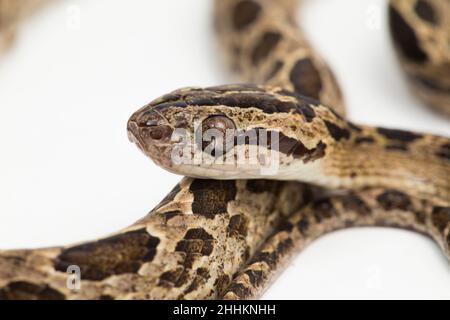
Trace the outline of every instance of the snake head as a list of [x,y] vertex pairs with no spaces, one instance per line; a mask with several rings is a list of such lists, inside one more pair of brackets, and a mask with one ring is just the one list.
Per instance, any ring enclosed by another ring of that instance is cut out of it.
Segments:
[[144,107],[133,114],[130,118],[127,124],[127,129],[129,140],[137,145],[140,150],[159,164],[163,166],[171,165],[166,160],[169,152],[170,155],[170,142],[173,129],[163,115],[162,115],[151,107]]
[[133,114],[128,123],[128,131],[130,140],[136,143],[139,148],[157,164],[169,171],[198,178],[237,179],[235,178],[261,178],[261,169],[276,164],[288,168],[291,162],[300,160],[311,161],[323,155],[325,146],[318,137],[311,137],[313,129],[320,132],[312,120],[315,115],[310,105],[318,103],[307,98],[287,95],[278,88],[249,85],[230,85],[208,88],[185,88],[174,91],[153,101]]

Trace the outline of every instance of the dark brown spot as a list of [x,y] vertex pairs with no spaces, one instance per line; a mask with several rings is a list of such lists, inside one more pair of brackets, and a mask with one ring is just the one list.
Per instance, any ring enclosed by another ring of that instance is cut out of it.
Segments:
[[[306,148],[302,142],[293,138],[289,137],[278,131],[268,131],[263,128],[252,128],[256,133],[256,138],[249,139],[252,137],[243,132],[239,132],[235,138],[235,145],[240,145],[244,144],[251,145],[267,145],[269,149],[275,150],[285,154],[288,156],[292,156],[297,159],[302,159],[304,163],[316,160],[322,158],[325,154],[326,146],[327,145],[320,141],[315,148],[311,149]],[[278,137],[278,140],[275,140],[274,137]],[[262,140],[264,136],[266,140]]]
[[256,20],[259,15],[261,10],[261,6],[253,1],[247,0],[239,2],[236,6],[233,11],[233,25],[236,30],[241,30]]
[[249,269],[244,272],[249,278],[249,280],[253,287],[257,287],[258,286],[263,282],[264,278],[263,279],[264,274],[263,271],[259,270],[258,270]]
[[297,61],[291,71],[289,77],[294,87],[296,93],[310,97],[318,100],[320,96],[320,91],[322,88],[322,84],[320,74],[310,59],[305,58]]
[[274,180],[247,180],[246,186],[249,191],[253,193],[259,194],[265,192],[272,193],[276,192],[279,188],[280,183]]
[[428,22],[432,24],[437,24],[437,18],[432,6],[426,1],[424,0],[418,0],[415,5],[414,9],[417,15],[423,20]]
[[214,248],[215,241],[213,237],[202,228],[192,228],[187,231],[183,239],[178,242],[176,246],[175,251],[184,253],[185,257],[184,266],[187,268],[191,268],[194,261],[198,258],[202,256],[209,256],[212,252]]
[[252,263],[261,262],[267,263],[266,264],[270,267],[268,268],[273,269],[276,267],[277,261],[277,255],[275,251],[268,252],[264,251],[262,251],[256,253],[251,260]]
[[196,271],[196,273],[198,276],[203,278],[206,279],[210,278],[210,276],[209,272],[207,268],[198,268]]
[[376,141],[375,140],[373,137],[369,136],[363,136],[355,139],[355,143],[359,145],[362,144],[372,144]]
[[322,220],[332,218],[333,216],[337,216],[337,212],[332,203],[330,199],[319,199],[312,204],[312,208],[317,222],[320,223]]
[[72,265],[76,265],[80,267],[82,280],[102,280],[112,275],[116,275],[128,273],[134,273],[138,271],[142,264],[152,261],[156,253],[157,246],[161,241],[157,238],[152,236],[144,229],[131,231],[94,242],[83,244],[79,246],[72,247],[62,252],[58,257],[56,262],[55,269],[62,272],[66,272],[68,267]]
[[153,107],[161,112],[169,108],[176,107],[193,107],[216,106],[223,105],[231,108],[235,107],[242,108],[256,108],[270,114],[277,113],[288,113],[292,112],[298,114],[303,114],[303,105],[312,106],[318,104],[319,101],[284,90],[277,91],[277,94],[289,95],[297,100],[294,102],[280,100],[275,94],[265,92],[264,90],[254,85],[240,84],[232,85],[213,87],[199,90],[191,90],[183,94],[182,101],[165,103]]
[[298,221],[297,225],[296,225],[298,230],[304,235],[305,235],[309,227],[309,222],[308,218],[304,217]]
[[205,283],[206,279],[202,277],[198,276],[195,276],[189,285],[184,291],[184,294],[187,294],[192,292],[196,290],[201,287]]
[[445,228],[446,228],[450,221],[450,207],[440,207],[438,206],[433,208],[432,215],[432,221],[434,226],[442,232],[444,232]]
[[440,150],[438,151],[436,155],[441,158],[444,159],[450,160],[450,143],[449,143],[441,146]]
[[224,274],[220,276],[219,276],[214,283],[214,288],[215,288],[217,293],[220,294],[224,292],[230,282],[230,278],[228,275]]
[[251,289],[247,287],[243,284],[241,283],[233,282],[229,287],[227,291],[228,292],[232,292],[237,295],[240,299],[244,299],[249,296],[251,295]]
[[182,216],[184,214],[180,211],[170,211],[168,212],[164,212],[163,215],[165,219],[166,223],[167,222],[171,219],[178,216]]
[[324,120],[324,122],[330,134],[336,141],[340,141],[342,139],[349,139],[350,137],[350,132],[348,129],[344,128],[342,128],[333,123],[326,120]]
[[355,212],[362,216],[366,216],[370,214],[371,213],[371,209],[370,208],[361,198],[354,194],[350,194],[342,198],[342,204],[345,210],[350,210]]
[[113,296],[104,294],[104,295],[99,296],[98,300],[115,300],[115,298]]
[[322,143],[324,142],[319,142],[319,143],[316,148],[313,149],[304,157],[303,162],[306,163],[317,160],[325,156],[326,144]]
[[170,271],[165,272],[161,274],[158,285],[160,286],[167,287],[178,287],[178,288],[184,285],[189,279],[189,273],[183,268],[185,267],[178,267],[177,269]]
[[293,138],[286,136],[282,133],[279,133],[279,151],[289,156],[293,155],[292,156],[297,159],[303,159],[304,164],[305,163],[316,160],[322,158],[325,154],[326,145],[320,141],[316,147],[312,149],[308,149],[302,142]]
[[377,127],[377,132],[382,135],[388,139],[402,142],[409,143],[414,141],[423,137],[422,135],[418,134],[408,131],[394,129],[378,128]]
[[422,211],[414,211],[415,218],[418,223],[425,224],[426,222],[426,214]]
[[235,182],[231,180],[211,180],[196,179],[192,183],[189,189],[193,194],[194,198],[192,205],[192,210],[194,214],[202,215],[208,218],[213,219],[218,214],[222,214],[227,212],[227,208],[228,202],[234,200],[237,192]]
[[262,38],[258,44],[257,44],[253,50],[251,57],[252,62],[255,66],[257,65],[271,53],[275,48],[281,39],[281,34],[277,32],[266,32],[262,37]]
[[315,118],[316,114],[312,107],[309,105],[303,104],[305,105],[299,105],[299,110],[300,108],[301,112],[305,118],[307,122],[310,122]]
[[63,294],[47,285],[43,284],[38,284],[22,281],[15,281],[17,282],[12,282],[0,289],[0,300],[64,300],[65,298]]
[[415,62],[420,63],[425,63],[428,59],[427,55],[420,46],[416,35],[414,31],[405,20],[397,10],[391,5],[389,7],[389,18],[391,31],[394,41],[398,46],[402,54],[407,58]]
[[295,227],[288,221],[284,220],[279,224],[278,229],[278,231],[281,232],[285,231],[290,232]]
[[245,216],[238,214],[231,217],[229,223],[227,227],[227,232],[228,236],[235,237],[243,237],[245,238],[247,236],[248,220]]
[[276,75],[277,75],[280,70],[283,66],[283,61],[279,61],[279,60],[275,62],[271,70],[268,74],[265,79],[266,82],[271,79]]
[[403,151],[408,151],[408,147],[406,145],[402,144],[393,144],[389,145],[386,145],[385,148],[386,150],[391,151],[400,151],[405,152]]
[[274,250],[269,252],[267,251],[261,251],[255,254],[253,258],[251,259],[251,263],[255,263],[262,262],[266,263],[270,269],[274,270],[279,262],[280,258],[284,256],[293,246],[292,239],[288,238],[279,242]]
[[294,245],[292,239],[288,238],[278,243],[276,250],[276,252],[278,256],[277,258],[279,259],[280,257],[285,256],[285,254],[289,252],[289,251],[293,246]]
[[405,194],[399,191],[395,190],[388,190],[377,196],[377,200],[384,210],[394,210],[396,209],[406,211],[410,210],[411,206],[411,201],[409,197]]

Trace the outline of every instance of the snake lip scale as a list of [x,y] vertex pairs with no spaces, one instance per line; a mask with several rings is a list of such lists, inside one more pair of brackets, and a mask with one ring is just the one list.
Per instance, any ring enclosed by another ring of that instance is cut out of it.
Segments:
[[[252,299],[260,297],[295,254],[317,238],[331,231],[352,227],[385,226],[414,230],[432,238],[450,259],[450,138],[430,134],[357,124],[346,119],[345,101],[337,79],[326,63],[310,45],[296,21],[297,0],[214,0],[214,29],[227,65],[241,78],[242,83],[203,88],[193,87],[179,89],[157,98],[134,113],[127,123],[128,138],[147,156],[164,169],[186,176],[173,189],[150,213],[132,225],[103,238],[63,247],[0,251],[0,299],[230,299]],[[443,115],[450,115],[450,0],[389,0],[389,22],[394,48],[412,90],[417,97]],[[47,0],[0,0],[0,50],[9,47],[19,23]],[[249,162],[254,151],[261,147],[266,151],[263,161]],[[276,164],[276,170],[261,175],[266,163]],[[180,143],[176,134],[181,132],[192,139]],[[203,161],[191,161],[199,154]],[[252,131],[254,140],[244,136]],[[207,132],[215,133],[205,140]]]

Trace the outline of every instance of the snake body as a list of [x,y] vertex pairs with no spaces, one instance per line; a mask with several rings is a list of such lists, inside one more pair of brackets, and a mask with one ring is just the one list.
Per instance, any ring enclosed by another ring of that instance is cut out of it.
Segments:
[[[259,297],[294,254],[316,238],[333,230],[355,226],[389,226],[411,229],[428,235],[436,241],[446,256],[450,256],[450,139],[426,134],[356,125],[344,119],[344,102],[336,80],[329,68],[310,46],[294,21],[296,1],[242,0],[217,0],[215,10],[217,34],[230,63],[246,81],[266,85],[236,85],[181,89],[159,98],[135,113],[128,122],[129,136],[145,154],[167,169],[185,174],[187,169],[196,176],[232,179],[260,179],[255,170],[237,168],[233,163],[228,166],[213,166],[218,154],[212,155],[213,165],[183,167],[172,163],[170,156],[174,144],[170,136],[177,127],[193,133],[193,119],[211,119],[204,123],[220,130],[225,128],[277,130],[282,133],[279,152],[283,176],[269,176],[264,180],[217,180],[184,178],[154,210],[133,225],[105,238],[73,246],[32,250],[0,251],[0,299],[246,299]],[[448,1],[425,1],[438,17],[438,23],[415,20],[424,15],[422,1],[391,0],[390,4],[391,24],[400,59],[413,85],[424,92],[418,95],[445,113],[448,107],[448,72],[435,73],[448,67],[448,49],[435,49],[429,44],[426,30],[438,30],[440,41],[448,35]],[[66,273],[73,265],[81,269],[81,288],[73,288],[67,285],[71,277]],[[415,61],[405,53],[412,40],[427,56],[426,61]],[[232,146],[248,150],[252,145],[245,144]],[[278,181],[273,179],[300,181]]]

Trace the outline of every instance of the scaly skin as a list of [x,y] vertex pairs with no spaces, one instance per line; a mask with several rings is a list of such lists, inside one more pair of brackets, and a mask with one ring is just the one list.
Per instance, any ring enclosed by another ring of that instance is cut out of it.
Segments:
[[[351,190],[341,190],[339,194],[293,181],[255,180],[238,180],[224,181],[184,178],[176,188],[148,215],[133,225],[108,237],[73,246],[33,250],[0,251],[0,299],[206,299],[210,298],[245,299],[258,297],[268,286],[293,254],[321,235],[336,229],[354,226],[378,225],[408,228],[427,234],[437,241],[449,258],[450,208],[445,187],[434,197],[428,191],[425,198],[417,197],[416,189],[401,190],[378,188]],[[295,0],[270,1],[217,0],[216,23],[219,37],[232,62],[248,81],[282,87],[300,94],[310,95],[335,108],[336,113],[344,114],[343,100],[333,76],[324,63],[310,47],[295,25],[292,13],[296,4]],[[420,150],[420,143],[399,140],[398,132],[374,132],[362,127],[363,134],[376,133],[373,142],[387,144],[390,139],[392,152],[403,152],[411,147]],[[73,279],[66,272],[70,266],[79,266],[81,273],[81,289],[70,289],[66,281]],[[443,166],[448,167],[450,147],[438,141],[433,147]],[[329,117],[344,130],[359,131],[360,127],[346,127],[349,123],[330,112]],[[369,153],[373,137],[360,135],[360,142]],[[133,125],[129,127],[131,138],[140,143]],[[20,5],[27,4],[25,0],[2,0]],[[306,108],[300,117],[307,122],[308,112]],[[239,5],[246,10],[234,10]],[[233,25],[237,21],[239,31]]]

